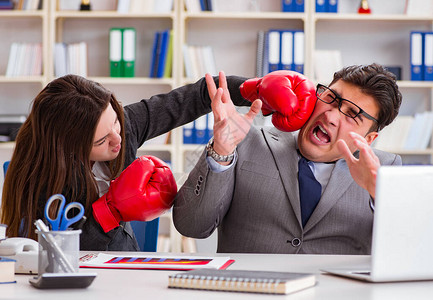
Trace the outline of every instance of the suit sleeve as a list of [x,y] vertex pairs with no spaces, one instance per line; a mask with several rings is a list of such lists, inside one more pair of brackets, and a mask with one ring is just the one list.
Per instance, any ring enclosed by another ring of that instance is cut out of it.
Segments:
[[179,191],[174,200],[173,213],[173,221],[176,228],[182,235],[195,238],[204,238],[209,237],[220,224],[230,206],[233,195],[235,176],[235,165],[222,172],[216,173],[211,171],[206,160],[206,153],[203,153],[193,170],[189,174],[188,178]]
[[376,154],[380,161],[380,164],[383,165],[402,165],[402,160],[401,156],[391,153],[376,149],[373,149],[374,153]]
[[395,155],[393,162],[390,164],[395,165],[402,165],[402,161],[401,156],[397,155]]

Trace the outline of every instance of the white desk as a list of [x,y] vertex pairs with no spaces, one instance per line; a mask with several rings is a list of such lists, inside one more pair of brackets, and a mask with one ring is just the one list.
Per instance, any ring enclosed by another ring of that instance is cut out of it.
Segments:
[[339,265],[367,265],[369,261],[369,256],[340,256],[318,255],[281,255],[259,254],[234,254],[229,256],[237,261],[229,269],[266,270],[297,272],[312,272],[318,274],[318,286],[286,296],[244,293],[171,289],[167,288],[169,274],[176,273],[180,271],[136,270],[94,269],[80,269],[80,272],[97,272],[98,275],[92,284],[86,289],[39,290],[31,286],[28,282],[30,275],[16,275],[17,284],[0,284],[0,299],[59,299],[66,300],[101,299],[105,300],[114,299],[118,300],[127,299],[204,299],[208,300],[219,299],[322,299],[330,300],[345,299],[353,300],[358,299],[398,300],[433,299],[433,281],[396,283],[373,284],[321,274],[320,269]]

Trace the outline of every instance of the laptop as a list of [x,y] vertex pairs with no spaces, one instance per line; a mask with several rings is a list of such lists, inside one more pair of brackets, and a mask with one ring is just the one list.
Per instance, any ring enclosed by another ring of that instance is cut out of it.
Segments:
[[372,282],[385,282],[423,280],[433,280],[433,166],[383,166],[379,168],[377,178],[371,256],[371,264],[364,269],[360,268],[355,269],[351,267],[330,269],[323,269],[322,271],[335,275]]

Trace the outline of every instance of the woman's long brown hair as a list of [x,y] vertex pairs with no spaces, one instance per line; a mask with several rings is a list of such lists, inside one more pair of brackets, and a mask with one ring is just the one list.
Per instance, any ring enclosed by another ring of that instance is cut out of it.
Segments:
[[92,171],[92,163],[89,158],[97,125],[101,115],[110,102],[117,115],[121,125],[122,147],[119,155],[115,160],[105,163],[109,166],[112,180],[123,170],[124,154],[124,118],[123,109],[112,93],[97,83],[75,75],[66,75],[51,82],[39,93],[33,101],[32,110],[17,135],[15,148],[6,174],[3,188],[1,214],[1,223],[8,225],[7,232],[8,237],[19,236],[36,238],[33,224],[37,216],[40,198],[67,191],[70,198],[67,202],[85,198],[86,215],[90,214],[92,203],[98,199],[97,186]]

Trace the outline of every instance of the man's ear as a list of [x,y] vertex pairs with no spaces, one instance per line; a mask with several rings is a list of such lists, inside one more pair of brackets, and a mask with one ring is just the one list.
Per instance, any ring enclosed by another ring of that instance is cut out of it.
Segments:
[[374,140],[378,137],[378,132],[374,131],[375,132],[369,132],[365,137],[366,140],[369,145],[371,145]]

